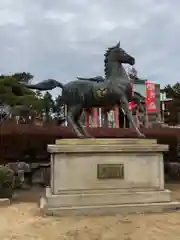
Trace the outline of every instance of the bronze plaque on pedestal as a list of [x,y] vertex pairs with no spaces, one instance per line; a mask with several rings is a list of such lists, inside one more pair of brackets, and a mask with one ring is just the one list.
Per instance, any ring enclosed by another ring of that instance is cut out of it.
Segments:
[[102,180],[105,179],[124,179],[124,165],[122,164],[98,164],[97,167],[97,178]]

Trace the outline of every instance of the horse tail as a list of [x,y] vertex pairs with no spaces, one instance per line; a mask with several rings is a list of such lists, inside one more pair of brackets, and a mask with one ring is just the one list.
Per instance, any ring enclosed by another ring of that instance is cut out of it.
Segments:
[[52,79],[47,79],[49,80],[45,80],[40,82],[36,84],[28,84],[21,82],[19,83],[26,87],[30,89],[38,90],[43,91],[51,90],[57,87],[60,87],[62,90],[64,87],[64,85],[56,80]]

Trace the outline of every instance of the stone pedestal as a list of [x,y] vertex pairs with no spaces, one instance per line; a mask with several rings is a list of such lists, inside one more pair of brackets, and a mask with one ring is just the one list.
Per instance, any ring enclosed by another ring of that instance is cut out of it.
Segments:
[[171,191],[164,189],[163,151],[168,150],[168,145],[158,145],[156,140],[137,139],[65,139],[63,140],[57,140],[55,145],[48,145],[48,150],[51,154],[51,187],[46,189],[46,196],[41,199],[41,210],[46,214],[63,216],[66,215],[108,215],[121,213],[150,212],[156,212],[163,211],[167,209],[176,209],[180,206],[180,202],[171,202]]

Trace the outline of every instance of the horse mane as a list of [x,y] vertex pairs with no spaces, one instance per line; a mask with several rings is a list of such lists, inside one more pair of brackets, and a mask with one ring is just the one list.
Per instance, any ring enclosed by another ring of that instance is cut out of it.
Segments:
[[104,55],[105,56],[104,63],[104,68],[105,78],[108,78],[110,73],[109,70],[108,66],[109,58],[111,51],[115,49],[116,48],[118,47],[116,46],[112,46],[114,47],[109,47],[106,51]]

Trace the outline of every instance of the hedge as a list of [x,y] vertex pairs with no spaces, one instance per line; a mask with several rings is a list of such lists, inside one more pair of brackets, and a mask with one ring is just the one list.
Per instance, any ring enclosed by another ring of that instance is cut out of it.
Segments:
[[[70,127],[66,127],[50,125],[42,126],[37,126],[29,124],[19,124],[19,125],[10,123],[12,124],[4,124],[0,129],[0,164],[12,161],[22,160],[28,162],[45,161],[49,161],[49,155],[47,152],[47,145],[54,143],[56,139],[69,138],[67,139],[76,138],[76,136]],[[165,161],[177,161],[176,152],[177,140],[180,136],[180,129],[174,128],[152,128],[148,129],[140,129],[144,133],[148,139],[157,139],[158,143],[163,144],[169,144],[169,151],[166,153],[164,153]],[[98,138],[136,138],[136,134],[132,129],[100,128],[89,128],[88,131],[94,136]]]

